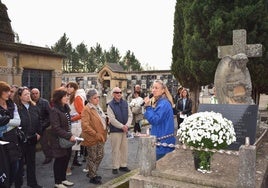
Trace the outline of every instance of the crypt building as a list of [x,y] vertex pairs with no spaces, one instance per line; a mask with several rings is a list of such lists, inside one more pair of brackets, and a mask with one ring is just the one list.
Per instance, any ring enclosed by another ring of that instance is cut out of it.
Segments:
[[139,71],[124,71],[122,67],[118,64],[114,63],[106,63],[98,72],[94,73],[63,73],[62,77],[62,81],[65,83],[72,81],[79,83],[79,86],[87,90],[91,88],[96,88],[102,94],[110,94],[111,89],[115,87],[120,87],[124,93],[133,92],[133,87],[137,84],[141,85],[142,91],[147,94],[150,93],[150,88],[154,80],[161,79],[168,87],[171,94],[175,95],[177,91],[179,84],[172,74],[170,70],[161,70]]
[[35,87],[39,89],[42,97],[50,100],[52,91],[56,88],[59,87],[62,81],[62,65],[64,56],[56,53],[51,50],[52,49],[24,44],[20,43],[16,43],[14,39],[14,33],[11,26],[11,21],[8,16],[7,12],[7,8],[0,0],[0,80],[4,81],[11,85],[26,86],[31,88]]

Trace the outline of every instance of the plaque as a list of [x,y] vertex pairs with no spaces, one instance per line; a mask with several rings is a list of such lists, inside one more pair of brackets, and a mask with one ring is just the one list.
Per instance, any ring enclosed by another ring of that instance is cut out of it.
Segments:
[[252,146],[255,142],[256,134],[257,119],[258,107],[257,105],[239,104],[200,104],[198,110],[198,112],[212,111],[217,112],[222,114],[222,116],[232,121],[235,130],[236,136],[236,142],[235,142],[230,145],[229,145],[227,149],[234,150],[239,150],[240,146],[245,144],[245,138],[248,137],[250,138],[250,143]]

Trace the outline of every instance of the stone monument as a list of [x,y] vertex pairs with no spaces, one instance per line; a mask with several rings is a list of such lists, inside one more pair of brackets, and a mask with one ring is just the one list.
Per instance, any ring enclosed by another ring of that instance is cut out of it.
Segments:
[[[257,105],[252,104],[251,93],[251,80],[249,72],[246,66],[249,57],[259,57],[262,53],[262,44],[250,45],[246,44],[246,30],[235,30],[233,33],[233,46],[228,46],[218,47],[218,57],[222,58],[217,68],[215,76],[215,85],[219,104],[206,104],[206,106],[199,105],[200,111],[213,111],[223,113],[223,117],[228,116],[228,119],[232,119],[239,142],[235,145],[234,150],[240,150],[236,151],[225,150],[214,154],[211,165],[212,173],[202,174],[195,170],[192,158],[192,152],[189,148],[183,151],[184,147],[179,145],[173,146],[181,151],[174,150],[158,161],[151,157],[155,155],[155,149],[151,147],[155,141],[154,137],[146,137],[140,138],[141,140],[139,145],[143,147],[139,149],[140,159],[140,173],[131,178],[129,184],[130,188],[148,187],[175,188],[187,187],[210,188],[214,187],[243,188],[262,188],[267,187],[268,182],[267,178],[268,168],[268,161],[263,159],[267,156],[268,150],[266,149],[267,140],[263,145],[255,144],[255,136],[257,109]],[[245,139],[251,136],[252,140],[248,141],[244,144]],[[263,140],[261,136],[256,143],[260,143]],[[258,148],[258,155],[255,154]],[[172,147],[167,145],[165,147]]]
[[218,65],[216,70],[214,82],[217,93],[218,104],[252,104],[252,100],[251,96],[252,88],[250,75],[246,65],[248,61],[248,57],[262,57],[262,44],[246,44],[246,30],[242,29],[240,30],[233,30],[233,45],[223,46],[218,46],[218,58],[222,58]]

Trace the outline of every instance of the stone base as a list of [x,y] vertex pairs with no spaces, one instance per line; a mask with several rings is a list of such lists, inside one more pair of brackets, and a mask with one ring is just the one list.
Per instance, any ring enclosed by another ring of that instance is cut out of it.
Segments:
[[[195,170],[194,165],[193,157],[191,151],[187,150],[176,150],[166,155],[166,156],[158,161],[157,160],[156,169],[152,171],[152,176],[145,177],[140,175],[134,175],[130,180],[129,188],[138,188],[142,187],[145,188],[149,187],[160,188],[179,188],[183,187],[192,188],[208,188],[212,187],[225,188],[229,188],[240,187],[237,185],[239,174],[239,156],[215,153],[212,158],[211,167],[212,173],[208,174],[204,174],[199,172]],[[255,188],[263,188],[267,187],[268,165],[268,142],[264,142],[257,151],[256,160],[256,177]]]
[[[129,186],[131,188],[171,188],[197,188],[197,185],[181,181],[172,180],[168,179],[162,179],[164,178],[149,176],[151,177],[146,177],[139,175],[135,175],[130,179]],[[213,188],[211,187],[198,185],[198,188]]]

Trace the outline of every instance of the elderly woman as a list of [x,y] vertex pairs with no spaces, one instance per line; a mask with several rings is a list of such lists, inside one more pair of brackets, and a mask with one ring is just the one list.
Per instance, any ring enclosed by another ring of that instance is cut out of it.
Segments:
[[101,184],[101,176],[98,176],[97,173],[98,168],[103,158],[104,154],[104,144],[107,139],[106,116],[102,110],[99,105],[99,98],[97,90],[93,89],[88,91],[87,96],[88,103],[84,108],[82,112],[82,135],[84,139],[84,142],[82,142],[82,145],[86,146],[88,153],[86,160],[87,160],[88,177],[90,178],[90,183],[97,184]]

